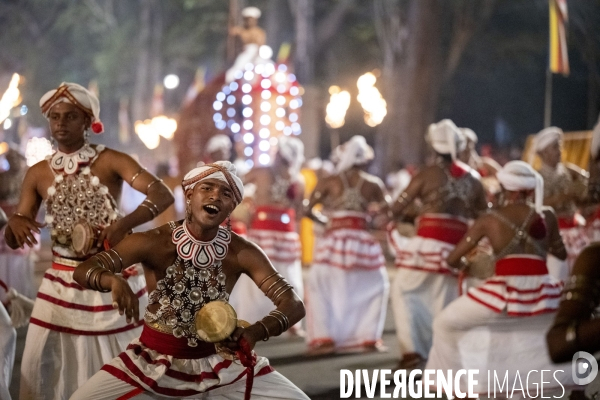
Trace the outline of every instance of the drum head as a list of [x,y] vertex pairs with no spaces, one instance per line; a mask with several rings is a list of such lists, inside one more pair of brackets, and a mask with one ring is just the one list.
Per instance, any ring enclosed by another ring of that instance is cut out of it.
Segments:
[[79,222],[73,226],[72,233],[72,240],[71,247],[77,254],[82,255],[86,255],[90,250],[93,244],[94,239],[91,227],[89,225],[87,222]]
[[238,322],[236,312],[230,304],[222,300],[217,300],[208,303],[201,308],[196,314],[195,323],[197,333],[200,338],[207,342],[213,343],[221,341],[230,336],[236,328]]

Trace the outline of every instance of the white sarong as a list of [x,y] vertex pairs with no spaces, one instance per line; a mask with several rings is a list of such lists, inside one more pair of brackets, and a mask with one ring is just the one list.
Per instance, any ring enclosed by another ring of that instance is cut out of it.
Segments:
[[[0,399],[5,400],[10,400],[11,398],[9,391],[15,357],[16,343],[16,331],[11,322],[11,319],[4,305],[0,303]],[[8,286],[0,279],[0,301],[4,301],[6,294],[8,291]]]
[[[334,344],[337,349],[367,348],[380,345],[386,312],[389,289],[389,283],[381,246],[368,231],[364,229],[366,216],[362,213],[339,211],[330,216],[333,229],[328,230],[323,237],[318,239],[315,248],[315,261],[309,272],[306,293],[307,325],[307,339],[310,347],[317,347],[323,344]],[[354,229],[359,225],[363,225],[362,229]]]
[[[548,355],[545,336],[553,321],[560,298],[562,284],[548,274],[544,260],[537,256],[513,255],[498,261],[496,265],[496,274],[479,287],[470,289],[468,293],[449,304],[435,320],[433,343],[426,368],[456,371],[460,369],[479,369],[475,392],[487,396],[488,384],[492,385],[496,375],[501,383],[507,373],[510,391],[519,374],[523,386],[533,394],[540,383],[539,371],[545,370],[545,392],[573,385],[571,363],[553,365]],[[537,371],[538,375],[527,380],[529,371]],[[462,379],[462,388],[466,388],[466,380]],[[505,384],[503,395],[507,396]]]
[[467,221],[459,217],[443,214],[424,214],[417,221],[417,235],[400,243],[395,240],[397,236],[390,235],[390,241],[396,253],[395,265],[398,269],[391,288],[391,297],[397,335],[402,355],[417,353],[424,360],[431,349],[433,320],[445,306],[459,296],[459,284],[457,276],[452,273],[445,260],[468,229]]
[[[125,317],[112,307],[112,294],[85,289],[73,280],[73,272],[66,267],[60,267],[46,270],[35,302],[28,330],[21,368],[20,399],[66,399],[104,365],[125,349],[129,342],[139,336],[141,327],[126,323]],[[141,311],[147,306],[147,291],[141,266],[127,268],[131,274],[127,280],[133,291],[138,297]]]
[[[73,395],[71,399],[78,400],[127,398],[146,399],[180,398],[193,399],[243,399],[246,388],[247,369],[237,360],[226,360],[214,352],[214,346],[204,342],[195,348],[188,347],[186,338],[175,339],[172,335],[144,326],[142,336],[131,343],[126,350],[117,356]],[[299,389],[281,375],[273,371],[266,358],[257,356],[253,371],[254,379],[251,399],[309,399]],[[198,358],[177,358],[184,354]]]

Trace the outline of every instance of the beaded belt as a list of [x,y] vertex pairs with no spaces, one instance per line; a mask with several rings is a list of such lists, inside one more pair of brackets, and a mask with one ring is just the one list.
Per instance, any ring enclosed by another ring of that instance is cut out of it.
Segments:
[[52,263],[52,269],[69,271],[73,271],[77,266],[84,261],[79,260],[75,260],[58,256],[53,254]]

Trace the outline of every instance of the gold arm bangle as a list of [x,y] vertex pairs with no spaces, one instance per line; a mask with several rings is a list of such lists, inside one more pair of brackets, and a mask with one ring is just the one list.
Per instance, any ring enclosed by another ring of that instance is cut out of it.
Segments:
[[148,191],[153,184],[154,186],[154,184],[159,182],[163,182],[163,180],[161,179],[157,179],[149,183],[146,190]]
[[276,309],[269,313],[269,315],[280,315],[284,322],[284,329],[286,332],[289,327],[289,320],[286,314]]
[[285,282],[283,277],[279,277],[279,279],[278,279],[270,285],[264,293],[265,293],[265,296],[269,297],[269,293],[272,288],[277,284],[282,281],[284,281]]
[[142,168],[131,178],[130,185],[132,188],[135,180],[136,179],[137,179],[140,174],[146,171],[146,168]]
[[280,291],[286,289],[287,287],[291,287],[293,286],[288,283],[286,281],[286,283],[282,285],[275,290],[270,297],[270,298],[274,297],[280,293]]
[[120,270],[119,272],[123,270],[124,264],[124,263],[121,257],[117,251],[113,248],[112,248],[108,251],[114,253],[118,258],[120,262]]
[[89,268],[87,272],[86,273],[85,279],[89,286],[91,287],[90,278],[93,272],[99,269],[104,268],[100,265],[96,264]]
[[267,281],[274,276],[279,274],[278,272],[274,272],[274,273],[268,276],[262,280],[258,286],[258,287],[260,290],[266,281]]
[[261,340],[265,341],[268,341],[270,337],[270,333],[266,325],[261,321],[257,321],[257,323],[261,325],[263,328],[266,334],[266,337]]
[[148,209],[152,216],[152,218],[154,218],[158,215],[156,213],[151,207],[144,203],[141,203],[139,206],[143,207],[147,209]]
[[[105,259],[106,265],[103,267],[108,270],[112,272],[115,272],[116,266],[113,259],[105,252],[101,252],[97,254],[99,258],[101,256],[104,261]],[[110,261],[110,264],[107,262]],[[112,269],[111,267],[112,265]]]
[[280,333],[281,335],[284,331],[285,333],[284,322],[277,317],[271,314],[269,314],[264,318],[270,317],[275,319],[278,323],[280,327]]
[[294,288],[290,284],[287,288],[280,293],[279,294],[278,296],[271,300],[274,302],[276,302],[279,297],[280,297],[286,292]]
[[101,270],[103,271],[99,271],[95,278],[95,282],[97,289],[96,288],[97,291],[105,293],[110,291],[111,290],[102,288],[101,283],[101,276],[105,273],[109,273],[109,271],[107,270]]

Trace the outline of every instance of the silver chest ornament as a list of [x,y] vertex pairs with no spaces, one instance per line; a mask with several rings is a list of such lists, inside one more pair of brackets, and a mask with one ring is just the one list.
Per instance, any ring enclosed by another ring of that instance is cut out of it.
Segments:
[[195,315],[204,305],[211,301],[218,300],[227,301],[229,296],[225,290],[226,276],[223,272],[221,261],[225,258],[231,238],[230,232],[224,228],[220,228],[215,238],[209,242],[201,242],[192,237],[185,222],[179,227],[174,229],[172,235],[172,242],[176,245],[178,257],[174,264],[166,269],[166,277],[158,282],[156,288],[149,296],[149,305],[160,303],[159,310],[155,314],[147,310],[144,317],[147,322],[160,322],[166,324],[176,338],[187,337],[189,347],[196,347],[199,339],[195,327]]

